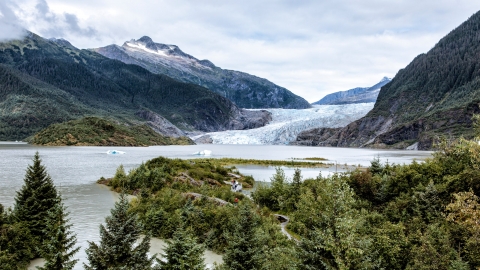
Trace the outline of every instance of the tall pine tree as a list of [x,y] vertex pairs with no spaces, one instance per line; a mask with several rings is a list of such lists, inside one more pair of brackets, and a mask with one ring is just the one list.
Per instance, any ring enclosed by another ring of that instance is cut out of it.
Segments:
[[119,200],[111,211],[111,216],[106,218],[106,226],[100,225],[100,234],[101,238],[99,246],[93,242],[89,242],[89,246],[86,250],[87,255],[90,265],[84,264],[85,269],[89,270],[108,269],[136,269],[141,270],[148,269],[152,269],[152,264],[155,257],[148,258],[147,254],[150,247],[150,238],[147,234],[139,244],[135,246],[135,242],[139,239],[142,228],[139,223],[135,214],[128,211],[129,207],[129,203],[126,194],[122,192]]
[[263,258],[262,246],[260,236],[257,230],[260,221],[259,218],[253,210],[251,205],[247,203],[243,204],[240,204],[238,214],[230,231],[225,233],[225,237],[228,242],[228,246],[223,257],[224,263],[221,269],[253,270],[262,268]]
[[174,232],[172,241],[167,241],[168,245],[165,250],[165,258],[168,262],[161,262],[161,270],[201,270],[205,269],[205,265],[203,257],[203,253],[205,249],[203,245],[198,244],[193,234],[187,229],[183,226],[181,226]]
[[14,213],[18,222],[24,222],[27,226],[33,236],[40,242],[45,236],[46,225],[45,220],[48,211],[54,207],[57,203],[58,194],[52,180],[46,171],[45,167],[41,164],[41,160],[38,152],[36,152],[33,161],[33,165],[29,165],[27,169],[23,185],[20,191],[18,191],[15,198]]
[[66,208],[61,201],[60,197],[57,204],[48,212],[46,220],[47,227],[45,231],[47,237],[43,242],[43,247],[40,253],[41,255],[46,261],[44,266],[39,268],[41,270],[71,270],[79,259],[72,260],[74,254],[79,251],[79,247],[75,248],[74,247],[76,243],[76,236],[69,230],[72,226],[69,222],[68,216],[69,214],[66,210]]

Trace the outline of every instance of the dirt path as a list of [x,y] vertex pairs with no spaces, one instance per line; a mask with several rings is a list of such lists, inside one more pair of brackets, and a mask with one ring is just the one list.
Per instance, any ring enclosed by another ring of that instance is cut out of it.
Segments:
[[273,215],[280,221],[281,228],[281,232],[285,235],[286,235],[289,240],[293,240],[292,239],[297,242],[299,241],[294,237],[286,230],[286,226],[287,226],[289,221],[289,217],[284,215],[276,214]]

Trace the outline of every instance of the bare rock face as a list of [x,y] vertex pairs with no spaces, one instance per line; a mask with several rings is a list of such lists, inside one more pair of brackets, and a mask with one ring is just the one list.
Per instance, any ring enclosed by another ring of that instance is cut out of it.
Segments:
[[163,117],[153,112],[145,110],[139,110],[135,115],[147,121],[146,124],[159,134],[170,137],[179,137],[186,136],[186,134],[174,125],[169,121]]
[[213,142],[212,138],[208,135],[204,135],[200,137],[195,139],[194,142],[197,144],[212,144]]
[[[465,128],[470,129],[472,125],[471,115],[480,113],[479,104],[471,104],[465,108],[462,108],[446,111],[439,115],[435,119],[429,118],[421,118],[406,124],[394,125],[397,119],[380,116],[374,117],[365,117],[351,123],[345,127],[333,129],[329,128],[324,128],[308,130],[303,132],[298,135],[296,140],[293,144],[299,145],[320,146],[345,147],[361,147],[384,148],[406,149],[415,144],[415,150],[429,150],[433,148],[435,143],[442,136],[448,138],[454,138],[463,136]],[[437,134],[441,130],[444,134]]]
[[241,109],[235,118],[230,123],[230,127],[227,129],[234,130],[241,130],[252,129],[262,127],[269,123],[272,119],[271,113],[265,110],[256,110],[254,111]]
[[307,130],[300,133],[299,134],[294,142],[290,143],[293,145],[312,146],[319,146],[322,142],[323,146],[332,146],[327,144],[326,141],[338,132],[341,128],[314,128],[316,129]]

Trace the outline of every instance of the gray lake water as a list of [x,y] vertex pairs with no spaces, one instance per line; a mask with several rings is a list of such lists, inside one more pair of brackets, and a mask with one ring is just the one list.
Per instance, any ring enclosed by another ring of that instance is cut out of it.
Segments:
[[[338,171],[342,170],[342,164],[367,166],[374,157],[378,156],[380,160],[398,164],[409,163],[414,159],[422,160],[431,156],[431,152],[420,151],[387,150],[340,148],[287,146],[279,145],[204,145],[182,146],[126,147],[42,147],[19,143],[0,142],[0,203],[7,207],[13,206],[15,193],[21,188],[27,166],[32,163],[33,156],[37,150],[55,184],[62,194],[66,205],[71,213],[71,221],[78,240],[77,244],[81,247],[81,251],[75,256],[81,260],[74,269],[82,269],[82,263],[87,261],[84,249],[88,246],[87,241],[99,242],[99,226],[110,213],[115,201],[116,196],[106,187],[95,183],[101,176],[108,177],[113,176],[118,166],[123,165],[127,171],[150,159],[160,156],[172,158],[195,158],[192,153],[207,149],[212,151],[212,158],[220,158],[224,157],[272,160],[289,160],[293,158],[321,157],[329,159],[329,163],[339,164]],[[251,166],[242,165],[237,167],[241,173],[252,176],[258,181],[268,181],[275,171],[275,167]],[[323,176],[333,170],[329,169],[302,169],[303,178],[315,177],[321,172]],[[220,257],[210,252],[206,254],[208,262],[218,261]],[[107,150],[113,150],[125,151],[124,155],[106,155]],[[284,168],[287,176],[291,177],[294,169]]]

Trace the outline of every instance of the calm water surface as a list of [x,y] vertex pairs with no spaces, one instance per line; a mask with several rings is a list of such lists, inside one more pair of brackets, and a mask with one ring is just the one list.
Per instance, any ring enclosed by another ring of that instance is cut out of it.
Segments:
[[[154,157],[163,156],[171,158],[195,158],[192,153],[206,149],[213,151],[211,158],[220,158],[224,157],[256,159],[287,160],[294,158],[319,157],[327,158],[332,163],[367,166],[374,157],[379,156],[380,160],[398,164],[409,163],[414,159],[422,160],[431,156],[431,152],[419,151],[403,151],[339,148],[259,145],[204,145],[182,146],[128,147],[45,147],[33,146],[21,143],[0,142],[0,203],[8,207],[13,205],[15,193],[22,187],[26,167],[32,163],[34,152],[39,151],[41,158],[55,184],[60,191],[71,214],[71,220],[78,239],[77,244],[81,246],[81,251],[76,255],[80,260],[75,269],[82,269],[82,262],[86,262],[86,255],[84,250],[88,245],[86,240],[99,242],[99,226],[109,214],[116,197],[109,189],[95,183],[101,176],[108,177],[113,176],[118,166],[123,165],[127,171]],[[257,181],[267,181],[275,171],[275,167],[249,166],[236,166],[242,174],[252,175]],[[317,176],[320,172],[324,175],[328,174],[328,170],[312,169],[303,169],[302,174],[304,178]],[[107,155],[105,151],[114,149],[127,152],[123,155]],[[206,254],[208,261],[218,261],[219,257],[211,253]],[[291,177],[293,170],[285,168],[287,176]]]

